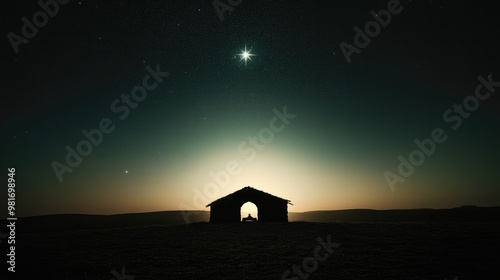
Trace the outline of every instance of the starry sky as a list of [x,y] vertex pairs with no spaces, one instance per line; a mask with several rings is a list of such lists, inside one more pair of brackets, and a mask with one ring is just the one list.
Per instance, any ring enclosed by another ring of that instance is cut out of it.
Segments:
[[[43,18],[41,6],[34,1],[5,1],[1,3],[3,42],[1,58],[3,87],[2,116],[2,164],[6,174],[9,167],[16,167],[17,214],[22,216],[63,213],[105,214],[173,210],[207,210],[205,204],[248,185],[291,201],[289,212],[360,208],[384,209],[407,208],[444,208],[465,205],[500,206],[500,132],[500,88],[495,82],[500,80],[496,12],[491,6],[469,1],[313,1],[233,1],[234,6],[222,1],[72,1],[49,8],[53,16]],[[384,19],[384,12],[392,9],[391,19],[362,47],[356,48],[363,40],[356,32],[356,27],[363,32],[368,23]],[[432,149],[422,152],[414,141],[434,138],[441,140]],[[68,147],[74,151],[83,140],[91,145],[80,144],[81,160],[68,163]],[[413,152],[414,172],[399,168],[402,159],[408,160]],[[38,13],[38,32],[22,27]],[[83,131],[97,131],[96,146],[89,141]],[[479,84],[482,100],[474,97]],[[131,98],[132,91],[140,101]]]

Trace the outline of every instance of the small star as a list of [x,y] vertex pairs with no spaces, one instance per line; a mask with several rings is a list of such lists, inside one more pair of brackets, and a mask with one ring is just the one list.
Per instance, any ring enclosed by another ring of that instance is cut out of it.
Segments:
[[128,174],[130,172],[127,170],[125,170],[125,173]]
[[251,62],[251,56],[255,56],[255,54],[251,54],[251,49],[249,50],[248,51],[246,45],[245,48],[240,55],[240,60],[244,60],[245,61],[245,65],[247,65],[247,61],[250,60]]

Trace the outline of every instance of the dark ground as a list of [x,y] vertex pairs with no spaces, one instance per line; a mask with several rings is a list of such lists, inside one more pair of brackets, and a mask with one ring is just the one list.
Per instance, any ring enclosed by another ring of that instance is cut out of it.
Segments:
[[[317,237],[325,239],[331,234],[331,241],[342,244],[324,262],[320,262],[316,270],[311,273],[309,279],[453,279],[498,279],[500,275],[500,223],[489,222],[417,223],[318,223],[293,222],[284,224],[216,224],[198,223],[187,225],[149,226],[124,228],[17,234],[17,250],[16,275],[22,279],[129,279],[125,275],[135,276],[134,280],[149,279],[281,279],[284,272],[296,264],[301,265],[304,258],[314,257],[314,250],[318,245]],[[26,277],[25,272],[38,277]],[[117,275],[112,275],[111,270],[117,270]],[[290,275],[287,279],[298,279]],[[320,255],[326,252],[321,248]]]

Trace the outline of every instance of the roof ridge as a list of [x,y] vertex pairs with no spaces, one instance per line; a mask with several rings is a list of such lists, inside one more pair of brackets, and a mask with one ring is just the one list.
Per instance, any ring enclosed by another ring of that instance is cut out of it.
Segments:
[[206,207],[208,207],[214,203],[215,203],[223,199],[236,194],[237,193],[241,192],[244,190],[251,190],[259,192],[275,198],[280,199],[285,201],[290,202],[290,200],[279,197],[266,192],[252,187],[250,186],[246,186],[241,189],[237,190],[236,191],[225,196],[219,198],[206,205]]

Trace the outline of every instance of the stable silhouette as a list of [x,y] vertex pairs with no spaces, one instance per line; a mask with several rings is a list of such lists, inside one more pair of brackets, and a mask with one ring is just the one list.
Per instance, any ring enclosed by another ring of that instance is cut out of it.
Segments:
[[[288,213],[287,208],[288,204],[294,205],[290,203],[290,201],[247,186],[244,188],[226,196],[216,200],[206,206],[211,208],[210,213],[210,223],[231,223],[244,222],[250,219],[255,222],[288,222]],[[258,219],[250,216],[241,220],[241,215],[240,210],[242,205],[247,202],[251,202],[256,205],[258,212]]]

